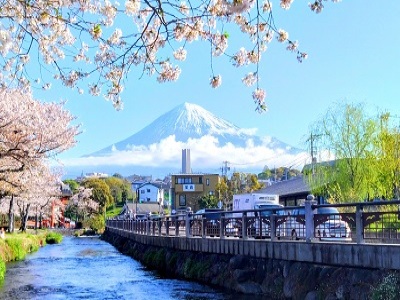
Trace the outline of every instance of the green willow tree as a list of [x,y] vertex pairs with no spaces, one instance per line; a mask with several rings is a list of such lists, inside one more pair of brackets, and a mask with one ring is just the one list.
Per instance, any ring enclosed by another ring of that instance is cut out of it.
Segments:
[[377,163],[377,167],[380,171],[379,178],[380,185],[386,188],[380,193],[388,198],[400,199],[400,134],[399,127],[390,125],[391,117],[389,113],[383,113],[380,118],[380,132],[379,139],[376,144],[378,151],[379,159]]
[[390,141],[394,134],[386,134],[389,128],[381,125],[382,117],[369,117],[363,104],[344,104],[329,110],[323,118],[315,124],[314,130],[319,138],[320,148],[326,149],[335,157],[334,161],[318,164],[309,173],[308,180],[313,193],[326,196],[332,203],[366,201],[378,197],[393,197],[393,178],[387,175],[394,172],[387,167],[387,161],[394,159],[393,154],[388,150],[392,148]]

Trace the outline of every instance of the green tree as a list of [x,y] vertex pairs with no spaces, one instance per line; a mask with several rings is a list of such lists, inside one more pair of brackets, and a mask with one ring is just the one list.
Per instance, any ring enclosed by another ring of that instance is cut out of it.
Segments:
[[379,183],[376,187],[378,193],[386,198],[393,198],[400,199],[400,132],[398,127],[390,124],[391,117],[390,113],[383,113],[380,117],[380,127],[379,125],[380,132],[376,144],[378,161],[377,159],[378,178],[377,179]]
[[228,204],[230,199],[232,199],[232,192],[230,191],[228,186],[226,177],[222,177],[222,178],[218,184],[217,183],[215,191],[216,189],[218,199],[223,202],[225,206]]
[[121,178],[113,176],[114,177],[109,177],[104,179],[105,183],[109,186],[113,199],[113,203],[124,203],[129,200],[127,199],[132,199],[133,197],[131,186],[129,181],[123,178]]
[[263,171],[257,175],[258,179],[265,180],[270,179],[272,175],[272,173],[270,169],[269,170],[268,166],[264,166]]
[[87,188],[91,188],[92,190],[92,198],[99,204],[102,209],[102,212],[105,212],[105,209],[109,206],[113,204],[113,198],[109,187],[103,179],[86,179],[83,183],[83,185]]
[[76,180],[71,179],[67,179],[62,182],[64,183],[68,185],[69,185],[70,189],[71,189],[72,193],[75,193],[78,189],[80,185],[79,184]]
[[335,161],[330,164],[323,164],[317,165],[313,172],[310,172],[308,177],[313,193],[320,194],[324,193],[334,202],[355,202],[373,198],[379,195],[387,194],[387,187],[381,181],[382,168],[380,160],[383,158],[381,148],[382,136],[378,124],[378,118],[371,117],[366,114],[365,107],[361,104],[344,104],[329,110],[323,118],[314,126],[318,130],[319,142],[323,149],[328,149],[335,156]]
[[199,207],[200,209],[207,208],[217,208],[218,206],[219,199],[213,195],[203,195],[198,201]]
[[259,190],[265,186],[258,181],[258,177],[254,174],[248,174],[247,177],[247,191],[249,192],[253,192]]

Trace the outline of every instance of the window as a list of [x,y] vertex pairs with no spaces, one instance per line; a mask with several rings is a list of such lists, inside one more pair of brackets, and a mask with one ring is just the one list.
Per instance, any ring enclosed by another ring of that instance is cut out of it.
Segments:
[[150,193],[150,189],[147,189],[147,193]]
[[186,206],[186,195],[179,195],[179,206]]
[[192,182],[192,178],[187,178],[177,177],[175,181],[176,184],[191,184]]
[[204,177],[199,177],[199,184],[202,184],[202,178]]
[[206,181],[206,185],[209,186],[210,185],[210,181],[207,177]]
[[150,198],[145,199],[147,200],[148,203],[150,200]]
[[144,188],[143,190],[140,190],[141,195],[142,194],[146,193],[145,192]]

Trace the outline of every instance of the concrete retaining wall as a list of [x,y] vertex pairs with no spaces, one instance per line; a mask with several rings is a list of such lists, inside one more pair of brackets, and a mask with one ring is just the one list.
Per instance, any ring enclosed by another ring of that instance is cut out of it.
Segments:
[[341,244],[337,244],[325,242],[318,242],[306,243],[303,241],[282,241],[246,240],[231,238],[222,239],[216,238],[196,238],[155,236],[137,235],[130,232],[119,229],[108,228],[109,231],[130,239],[138,243],[184,251],[193,251],[207,253],[234,255],[242,255],[264,259],[274,259],[304,262],[333,266],[364,268],[375,269],[400,270],[400,245],[366,244],[357,244],[351,243]]

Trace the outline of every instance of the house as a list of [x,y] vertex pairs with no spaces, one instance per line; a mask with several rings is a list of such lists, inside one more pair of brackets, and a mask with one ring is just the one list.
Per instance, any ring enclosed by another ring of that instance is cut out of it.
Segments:
[[150,176],[141,176],[141,177],[137,175],[138,176],[135,176],[134,180],[131,181],[132,191],[136,191],[139,187],[145,183],[150,182],[152,182],[152,177]]
[[141,185],[136,189],[137,201],[139,203],[156,203],[163,206],[164,204],[164,191],[162,183],[158,183],[146,182]]
[[218,196],[215,190],[217,185],[221,179],[219,174],[200,174],[186,173],[184,174],[176,174],[171,176],[171,193],[170,191],[171,199],[171,208],[177,210],[185,210],[188,208],[193,211],[196,211],[200,209],[198,201],[201,197],[209,195],[213,195]]

